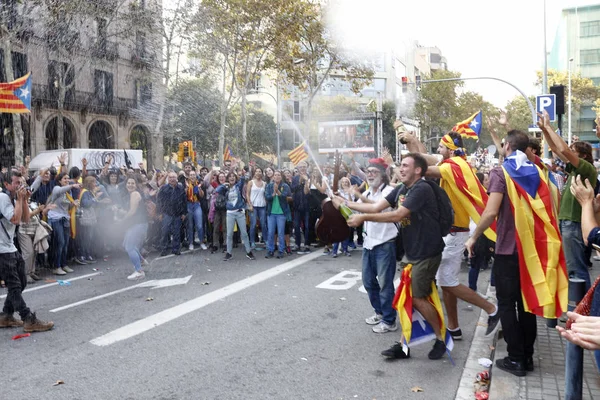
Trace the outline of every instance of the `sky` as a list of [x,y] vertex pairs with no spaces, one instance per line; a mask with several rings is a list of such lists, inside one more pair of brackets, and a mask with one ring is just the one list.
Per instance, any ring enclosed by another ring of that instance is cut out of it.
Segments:
[[[536,71],[543,69],[544,41],[544,0],[511,0],[497,1],[467,0],[443,1],[424,0],[409,2],[398,0],[337,0],[339,4],[335,11],[335,32],[343,37],[343,41],[358,50],[388,50],[400,41],[417,40],[421,46],[437,46],[446,58],[449,70],[458,71],[465,77],[489,76],[504,79],[514,84],[528,95],[540,95],[540,89],[535,87]],[[511,87],[503,83],[494,81],[473,81],[466,83],[466,89],[480,93],[488,101],[502,108],[519,93]],[[600,4],[600,0],[591,1],[579,0],[546,0],[546,34],[547,52],[551,51],[562,9],[591,4]]]

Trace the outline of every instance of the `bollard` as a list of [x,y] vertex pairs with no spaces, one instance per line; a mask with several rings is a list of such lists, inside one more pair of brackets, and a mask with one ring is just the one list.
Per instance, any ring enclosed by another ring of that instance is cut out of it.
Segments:
[[[572,343],[567,341],[566,350],[565,377],[565,400],[582,400],[582,395],[583,365],[584,356],[582,348]],[[586,289],[586,284],[585,280],[577,278],[569,278],[568,310],[573,311],[579,302],[584,297]]]

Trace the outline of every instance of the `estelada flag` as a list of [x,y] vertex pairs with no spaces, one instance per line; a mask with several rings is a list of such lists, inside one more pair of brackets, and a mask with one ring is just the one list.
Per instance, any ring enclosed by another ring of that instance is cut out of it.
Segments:
[[226,144],[223,157],[224,161],[232,160],[234,156],[233,155],[232,151],[228,144]]
[[305,148],[306,142],[302,142],[301,144],[289,152],[288,156],[293,164],[296,165],[303,161],[308,159],[309,157],[308,153]]
[[[413,309],[412,284],[412,264],[408,264],[403,268],[399,286],[396,291],[392,305],[398,312],[400,322],[403,336],[406,343],[411,343],[411,338],[414,345],[436,338],[432,327],[424,318],[420,317],[417,324],[413,324],[414,315],[419,313]],[[446,333],[443,310],[435,282],[432,282],[431,292],[427,299],[432,304],[436,311],[438,317],[441,333]],[[453,342],[450,335],[446,335],[445,338],[448,350],[452,350]]]
[[0,113],[29,113],[31,106],[31,75],[30,73],[16,80],[9,83],[0,83]]
[[566,269],[566,263],[562,247],[562,240],[558,226],[549,182],[539,167],[527,160],[527,156],[520,150],[505,159],[502,167],[506,181],[506,187],[515,223],[515,233],[520,270],[520,281],[524,307],[525,311],[547,318],[558,318],[566,309],[568,297],[568,279]]
[[482,111],[480,110],[467,119],[463,121],[456,124],[452,129],[454,131],[461,134],[462,138],[469,138],[473,139],[478,140],[481,131],[482,119]]
[[[456,156],[445,160],[440,164],[439,168],[442,178],[440,185],[447,193],[455,210],[455,213],[458,213],[457,207],[464,209],[473,221],[478,225],[488,200],[488,195],[486,190],[476,176],[469,164],[461,157]],[[496,240],[496,222],[495,220],[484,233],[487,238],[495,242]],[[446,167],[448,164],[450,168]]]

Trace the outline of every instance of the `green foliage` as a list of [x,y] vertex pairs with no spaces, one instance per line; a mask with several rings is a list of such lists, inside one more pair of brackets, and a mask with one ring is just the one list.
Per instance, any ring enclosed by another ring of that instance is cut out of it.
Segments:
[[326,96],[316,98],[313,108],[313,113],[315,117],[334,115],[345,115],[360,112],[364,107],[357,98],[343,96],[330,97]]
[[[247,108],[247,141],[249,154],[255,153],[272,154],[276,153],[276,124],[274,118],[269,114],[255,107],[250,103]],[[229,114],[227,122],[228,130],[227,141],[233,149],[235,157],[243,156],[243,143],[241,135],[242,126],[241,123],[241,106],[235,105]]]
[[[529,127],[532,123],[532,118],[530,109],[527,103],[523,97],[519,95],[512,99],[511,101],[507,103],[506,110],[507,121],[510,128],[515,129],[521,130],[527,132]],[[535,105],[535,97],[532,96],[528,99]]]
[[[582,105],[590,105],[600,97],[600,87],[594,85],[593,81],[589,78],[581,77],[580,73],[576,73],[572,72],[571,77],[571,88],[572,106],[575,113],[579,112]],[[548,87],[556,85],[565,85],[565,105],[568,100],[568,71],[558,71],[550,69],[547,76],[548,80]],[[537,76],[536,85],[541,88],[543,81],[543,71],[537,71]]]

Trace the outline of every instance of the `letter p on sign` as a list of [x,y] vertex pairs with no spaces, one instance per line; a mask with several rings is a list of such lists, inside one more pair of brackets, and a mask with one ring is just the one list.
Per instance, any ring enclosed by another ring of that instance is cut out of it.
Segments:
[[548,112],[551,123],[556,121],[556,94],[543,94],[545,95],[540,95],[536,97],[536,106],[537,112],[543,114],[544,110]]

